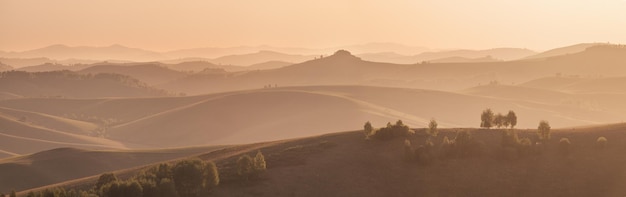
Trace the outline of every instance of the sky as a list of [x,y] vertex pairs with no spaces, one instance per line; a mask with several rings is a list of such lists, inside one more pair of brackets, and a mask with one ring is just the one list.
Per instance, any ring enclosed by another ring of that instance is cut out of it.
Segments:
[[542,50],[585,42],[599,42],[626,43],[626,0],[391,0],[214,0],[0,0],[0,51],[20,51],[44,47],[55,44],[63,44],[71,46],[107,46],[116,44],[158,51],[203,47],[219,47],[268,45],[286,47],[322,48],[376,42],[390,42],[432,48],[450,48],[483,49],[502,47],[515,47]]

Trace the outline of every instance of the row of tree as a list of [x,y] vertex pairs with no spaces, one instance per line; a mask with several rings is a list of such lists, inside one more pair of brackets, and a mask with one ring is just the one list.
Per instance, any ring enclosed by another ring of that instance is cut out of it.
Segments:
[[500,113],[494,115],[494,113],[491,109],[487,108],[489,109],[484,110],[481,115],[481,122],[480,127],[484,128],[488,128],[488,129],[492,127],[503,128],[501,127],[508,128],[510,125],[510,128],[514,128],[516,126],[517,122],[517,117],[514,111],[510,110],[505,116]]
[[[41,191],[28,193],[26,197],[86,197],[90,196],[111,197],[189,197],[208,196],[220,183],[220,174],[216,165],[212,162],[208,162],[198,159],[185,159],[174,164],[162,163],[141,171],[132,177],[126,180],[120,180],[114,173],[105,173],[100,176],[92,189],[88,190],[71,190],[67,191],[63,188],[52,188]],[[256,178],[267,169],[264,155],[259,150],[253,158],[248,155],[241,156],[237,161],[237,173],[239,180],[246,181]],[[15,197],[15,192],[12,192],[10,197]],[[0,197],[5,197],[1,193]]]

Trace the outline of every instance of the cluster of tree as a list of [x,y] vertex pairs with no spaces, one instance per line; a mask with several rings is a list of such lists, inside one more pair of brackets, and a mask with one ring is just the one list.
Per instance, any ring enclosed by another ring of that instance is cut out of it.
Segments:
[[398,120],[395,124],[391,124],[389,121],[386,126],[386,127],[375,129],[374,129],[369,121],[365,123],[364,127],[364,131],[367,139],[372,138],[380,140],[387,140],[392,139],[396,137],[404,137],[408,136],[413,133],[414,133],[409,127],[409,126],[403,124],[402,120]]
[[[94,196],[94,194],[92,194],[86,191],[78,191],[73,189],[68,191],[67,191],[63,188],[59,187],[55,187],[57,188],[46,189],[42,191],[37,192],[33,192],[33,191],[27,193],[26,197],[87,197]],[[11,197],[15,197],[15,196],[12,192]]]
[[0,197],[8,197],[6,196],[11,197],[16,197],[17,196],[15,191],[13,189],[9,195],[5,195],[4,193],[0,193]]
[[455,136],[452,140],[445,136],[440,144],[437,146],[434,142],[433,138],[427,138],[423,145],[421,145],[414,149],[412,149],[411,144],[409,140],[405,140],[404,145],[404,155],[406,160],[411,162],[415,161],[421,164],[427,164],[438,158],[444,159],[447,158],[463,158],[467,157],[478,156],[483,152],[481,143],[472,138],[470,131],[457,131]]
[[510,128],[514,128],[516,126],[517,122],[517,117],[514,111],[510,110],[507,114],[508,115],[503,115],[500,113],[494,115],[494,113],[491,109],[487,108],[489,109],[484,110],[481,115],[481,122],[480,127],[484,128],[488,128],[488,129],[492,127],[503,128],[501,127],[508,128],[510,125]]
[[502,145],[501,157],[505,159],[511,160],[515,159],[519,157],[524,157],[530,155],[533,151],[533,144],[530,138],[525,137],[521,139],[518,135],[518,133],[513,130],[507,130],[502,132],[501,147]]
[[191,197],[204,196],[211,192],[219,183],[219,173],[216,166],[213,162],[205,162],[199,159],[188,159],[177,162],[174,166],[164,163],[143,171],[128,180],[124,181],[118,180],[113,173],[102,174],[99,178],[95,186],[95,190],[99,196],[106,197],[156,197],[167,196],[176,197],[180,196]]
[[248,155],[247,154],[240,157],[237,161],[237,173],[240,177],[243,180],[247,181],[252,179],[256,179],[260,176],[259,175],[266,171],[266,163],[264,155],[259,151],[258,151],[254,158],[253,158]]

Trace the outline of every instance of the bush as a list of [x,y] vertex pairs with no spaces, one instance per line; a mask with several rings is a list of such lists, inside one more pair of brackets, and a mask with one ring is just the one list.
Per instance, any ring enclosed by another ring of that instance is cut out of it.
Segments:
[[405,139],[404,144],[404,157],[405,161],[412,161],[413,159],[413,152],[412,150],[410,141],[407,139]]
[[559,152],[564,155],[569,155],[570,153],[570,149],[571,143],[569,139],[567,138],[561,138],[559,141]]
[[392,123],[387,123],[387,126],[374,131],[372,135],[375,139],[382,140],[387,140],[392,139],[395,137],[405,137],[411,134],[412,134],[412,132],[408,126],[403,124],[402,120],[398,120],[395,125],[390,124]]
[[602,150],[606,148],[607,146],[607,138],[606,138],[602,136],[603,137],[599,137],[596,141],[596,145],[598,149]]

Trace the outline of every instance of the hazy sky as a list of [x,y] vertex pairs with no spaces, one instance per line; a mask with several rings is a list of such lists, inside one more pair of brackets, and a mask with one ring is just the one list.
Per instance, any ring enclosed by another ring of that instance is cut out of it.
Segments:
[[601,42],[626,43],[626,0],[404,0],[186,0],[0,0],[0,50],[18,51],[42,47],[53,44],[104,46],[117,44],[161,51],[185,48],[215,46],[220,47],[246,45],[260,45],[313,47],[317,48],[373,42],[394,42],[409,45],[436,48],[469,48],[478,49],[510,46],[540,50],[584,42]]

